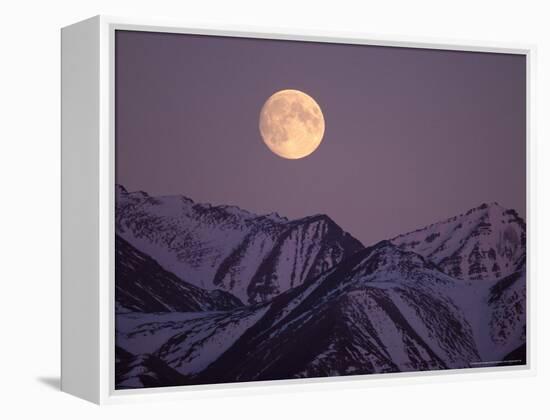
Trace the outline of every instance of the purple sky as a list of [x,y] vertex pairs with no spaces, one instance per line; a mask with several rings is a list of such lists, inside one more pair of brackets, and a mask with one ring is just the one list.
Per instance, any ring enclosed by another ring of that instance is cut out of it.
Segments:
[[[291,219],[324,212],[366,245],[463,212],[484,202],[496,201],[525,215],[526,183],[525,57],[518,55],[478,53],[301,42],[116,31],[116,180],[130,190],[143,190],[153,195],[182,194],[200,202],[235,205],[257,213],[277,212]],[[327,126],[323,142],[311,156],[297,160],[286,160],[275,155],[262,143],[257,122],[264,101],[277,90],[300,89],[314,98],[322,108]]]

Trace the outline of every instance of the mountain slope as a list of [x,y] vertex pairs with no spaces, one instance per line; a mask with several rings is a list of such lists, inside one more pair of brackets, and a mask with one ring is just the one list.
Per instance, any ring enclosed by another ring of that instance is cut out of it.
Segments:
[[455,282],[417,254],[402,252],[386,241],[358,253],[316,280],[275,298],[265,316],[252,327],[226,352],[198,377],[199,382],[225,382],[339,375],[467,367],[479,358],[470,326],[463,313],[443,294],[436,292],[439,285]]
[[465,213],[438,223],[395,237],[390,241],[404,250],[409,250],[419,253],[434,262],[446,273],[456,278],[467,280],[480,280],[506,277],[517,270],[525,253],[526,234],[525,229],[525,223],[514,210],[508,210],[495,203],[484,204]]
[[171,273],[166,271],[155,261],[148,256],[136,249],[126,241],[117,235],[115,244],[116,256],[115,270],[116,276],[116,286],[115,299],[117,307],[117,312],[131,311],[135,312],[198,311],[228,310],[243,305],[238,299],[230,294],[221,290],[207,291],[194,286],[183,281]]
[[117,346],[115,352],[116,361],[115,368],[115,380],[117,385],[117,389],[128,389],[150,387],[173,386],[184,385],[188,383],[184,376],[168,366],[162,361],[156,357],[151,355],[142,355],[136,356]]
[[264,315],[267,308],[265,304],[249,308],[240,308],[232,311],[222,312],[181,313],[118,314],[116,319],[117,325],[116,342],[118,346],[131,350],[139,354],[152,354],[158,357],[182,374],[189,376],[194,375],[203,370],[229,348],[241,336]]
[[[171,244],[174,254],[186,256],[179,264],[184,267],[192,261],[195,272],[212,274],[210,285],[244,293],[249,305],[223,311],[148,313],[117,313],[117,345],[135,354],[154,358],[184,377],[186,383],[196,384],[461,368],[526,363],[526,306],[525,225],[515,212],[492,205],[483,205],[459,216],[366,248],[362,247],[326,216],[317,216],[291,221],[275,216],[256,216],[239,209],[210,207],[186,203],[182,206],[191,216],[170,216],[173,206],[166,203],[180,198],[155,199],[133,192],[126,200],[137,203],[137,209],[127,202],[129,216],[121,218],[122,227],[133,240],[149,247],[157,239],[161,245]],[[172,243],[157,232],[170,231],[175,225]],[[185,248],[180,241],[185,231],[192,240]],[[218,235],[227,239],[227,251]],[[498,270],[491,269],[496,262]]]
[[488,298],[488,304],[490,311],[490,331],[491,345],[502,349],[500,354],[504,355],[507,352],[512,352],[517,348],[525,346],[527,333],[526,328],[527,297],[526,292],[526,276],[525,267],[521,267],[519,270],[500,280],[490,288]]
[[470,362],[480,360],[468,321],[460,309],[444,294],[437,291],[443,284],[451,288],[456,282],[437,269],[434,265],[415,253],[402,251],[386,241],[356,254],[322,275],[284,293],[265,304],[223,313],[192,316],[180,315],[131,319],[130,314],[119,321],[126,326],[116,340],[127,348],[143,348],[149,343],[155,343],[146,349],[195,383],[225,382],[303,377],[468,367]]
[[162,267],[197,286],[209,290],[218,288],[230,292],[246,303],[264,302],[284,291],[296,286],[326,270],[362,248],[361,243],[345,232],[327,216],[316,216],[290,221],[275,214],[259,216],[234,207],[198,204],[187,198],[179,196],[152,197],[142,192],[128,193],[122,186],[117,186],[116,215],[116,233],[141,251],[158,261]]

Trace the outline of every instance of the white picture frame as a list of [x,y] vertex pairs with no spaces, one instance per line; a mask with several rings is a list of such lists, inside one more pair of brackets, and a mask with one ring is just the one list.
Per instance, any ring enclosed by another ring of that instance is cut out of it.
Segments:
[[196,27],[179,23],[97,16],[64,28],[61,32],[62,60],[62,302],[61,324],[62,328],[61,356],[62,366],[61,386],[63,391],[98,404],[147,399],[182,398],[206,393],[211,396],[232,393],[293,391],[315,386],[328,389],[341,386],[360,387],[368,385],[444,380],[450,377],[461,380],[479,377],[520,376],[534,374],[533,329],[533,283],[530,271],[532,254],[532,235],[528,235],[527,294],[527,337],[528,363],[523,366],[505,366],[448,371],[381,374],[313,379],[288,380],[216,385],[204,385],[133,390],[114,390],[114,194],[114,34],[116,30],[128,30],[308,41],[434,49],[520,54],[525,55],[527,66],[527,229],[530,233],[534,217],[530,194],[534,160],[531,136],[534,46],[440,40],[394,39],[362,34],[227,26],[219,27],[204,25]]

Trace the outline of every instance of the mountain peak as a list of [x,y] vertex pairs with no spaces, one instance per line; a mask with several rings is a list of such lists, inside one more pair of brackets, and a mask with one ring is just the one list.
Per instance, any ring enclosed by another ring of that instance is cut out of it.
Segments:
[[116,195],[122,194],[126,194],[128,193],[126,189],[123,185],[119,184],[115,184],[115,191]]
[[335,228],[342,230],[342,228],[329,216],[320,212],[319,214],[308,216],[298,219],[291,221],[291,223],[298,224],[306,224],[319,223],[323,223],[330,227]]
[[467,280],[479,280],[489,278],[500,278],[507,275],[516,270],[520,257],[525,251],[525,224],[515,210],[506,209],[495,202],[482,204],[462,214],[408,233],[400,235],[392,239],[393,243],[401,249],[413,251],[436,263],[446,273],[454,277]]
[[120,184],[116,184],[115,187],[115,192],[118,198],[119,197],[125,197],[129,196],[134,198],[138,197],[141,198],[150,198],[150,196],[144,191],[139,190],[130,192],[122,185]]
[[301,220],[311,222],[315,222],[319,221],[328,223],[329,224],[336,224],[333,219],[328,216],[328,215],[321,213],[317,214],[316,214],[299,219],[297,220]]
[[502,211],[506,210],[505,208],[501,206],[498,202],[494,201],[495,202],[485,202],[478,206],[467,211],[464,215],[469,215],[473,213],[478,211],[495,209],[499,211],[502,210]]

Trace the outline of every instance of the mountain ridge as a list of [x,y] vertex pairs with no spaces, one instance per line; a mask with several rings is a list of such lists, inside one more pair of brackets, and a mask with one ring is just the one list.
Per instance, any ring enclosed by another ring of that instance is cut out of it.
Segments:
[[[172,381],[178,377],[187,384],[197,384],[410,371],[470,368],[491,361],[498,364],[525,355],[526,328],[525,223],[514,210],[506,209],[495,203],[481,205],[459,215],[366,247],[342,229],[328,215],[318,214],[295,220],[272,216],[258,216],[237,207],[199,205],[182,197],[152,197],[143,192],[133,193],[118,192],[124,200],[117,204],[117,233],[140,253],[148,256],[176,278],[197,282],[194,273],[211,280],[207,287],[200,287],[201,293],[235,293],[245,305],[218,311],[186,312],[130,312],[117,314],[117,346],[132,354],[132,366],[154,371]],[[138,384],[151,379],[121,372],[125,387],[134,382]],[[495,261],[503,266],[497,271],[491,269]],[[167,255],[177,256],[177,261],[162,258]]]
[[466,280],[482,280],[493,277],[500,278],[508,275],[515,271],[519,264],[526,242],[526,229],[524,220],[513,210],[505,208],[495,203],[489,205],[485,203],[464,213],[392,238],[392,242],[401,248],[411,250],[423,255],[440,266],[443,271],[454,277]]
[[306,280],[310,276],[314,276],[362,248],[362,243],[343,230],[328,215],[316,215],[290,221],[279,216],[258,216],[236,207],[229,212],[222,206],[200,205],[182,196],[152,197],[143,192],[129,193],[120,185],[117,189],[116,232],[133,246],[156,259],[162,267],[201,288],[209,290],[217,288],[230,292],[246,303],[256,303],[268,300],[275,295]]

